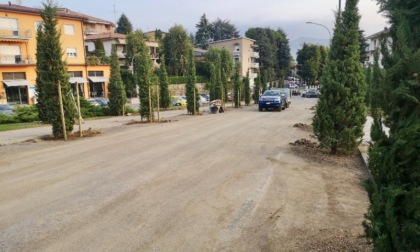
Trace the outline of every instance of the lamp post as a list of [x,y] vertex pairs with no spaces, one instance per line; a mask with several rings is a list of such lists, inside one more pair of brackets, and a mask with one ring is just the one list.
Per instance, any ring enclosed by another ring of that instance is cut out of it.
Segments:
[[332,36],[331,38],[331,33],[329,29],[325,26],[321,24],[312,22],[306,22],[306,24],[310,24],[322,26],[323,27],[327,30],[329,34],[330,40],[331,41]]

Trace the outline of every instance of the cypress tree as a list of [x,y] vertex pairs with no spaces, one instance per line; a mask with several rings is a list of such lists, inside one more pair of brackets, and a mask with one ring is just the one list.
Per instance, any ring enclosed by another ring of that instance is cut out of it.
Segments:
[[127,101],[125,89],[124,85],[122,81],[119,62],[117,52],[116,46],[114,45],[111,52],[111,66],[110,81],[108,86],[109,94],[109,106],[111,115],[123,115],[123,109]]
[[124,34],[128,34],[132,32],[133,30],[132,24],[131,23],[128,18],[127,18],[125,14],[122,14],[117,23],[117,27],[115,31],[117,33]]
[[234,66],[232,53],[230,52],[225,48],[223,48],[220,52],[220,57],[221,63],[220,68],[222,88],[222,93],[221,97],[224,102],[227,101],[228,96],[227,98],[229,87],[228,82],[233,73],[233,70]]
[[211,83],[210,96],[212,100],[221,99],[222,99],[222,95],[221,66],[221,50],[214,48],[210,48],[210,49],[206,54],[206,58],[209,65]]
[[253,97],[255,105],[256,104],[258,104],[260,92],[261,92],[261,75],[259,69],[257,71],[257,76],[254,80],[254,97]]
[[69,82],[69,77],[66,71],[66,62],[62,60],[63,53],[60,41],[61,34],[57,28],[58,22],[57,7],[51,0],[47,0],[43,5],[43,9],[41,12],[41,17],[43,21],[42,26],[39,27],[37,33],[37,57],[36,70],[37,76],[36,81],[37,85],[36,87],[38,102],[37,107],[39,111],[40,119],[52,125],[52,132],[55,137],[61,137],[64,135],[61,118],[58,94],[58,83],[60,83],[61,87],[66,128],[66,131],[71,132],[75,121],[75,106],[71,96],[71,90]]
[[[368,188],[369,198],[371,202],[364,224],[366,237],[373,243],[373,251],[420,251],[420,111],[420,38],[419,33],[420,11],[418,1],[404,1],[391,0],[377,2],[381,4],[381,10],[386,13],[390,19],[391,26],[389,33],[392,40],[392,53],[383,55],[382,63],[386,72],[381,83],[382,87],[372,94],[375,105],[379,105],[378,113],[372,114],[374,121],[371,132],[372,142],[369,151],[369,167],[373,178],[372,183]],[[389,134],[385,133],[382,127],[383,123],[389,127]],[[386,52],[388,48],[381,48],[382,52]]]
[[241,88],[240,89],[241,85],[240,74],[241,66],[239,62],[237,62],[235,63],[233,80],[234,88],[234,94],[233,98],[236,109],[237,108],[241,106],[240,100]]
[[195,66],[193,49],[192,45],[188,53],[187,75],[186,78],[186,91],[187,105],[187,109],[188,113],[194,115],[198,113],[199,111],[199,97],[198,90],[196,86],[196,75],[195,70],[196,72]]
[[151,87],[152,83],[153,72],[152,63],[149,54],[149,48],[147,47],[143,38],[139,38],[138,45],[138,53],[134,55],[133,65],[134,67],[135,77],[137,84],[139,87],[139,91],[140,105],[139,109],[141,118],[145,118],[149,122],[153,122],[153,115],[154,117],[153,109],[153,105],[151,108],[149,101],[151,100],[152,94],[148,91]]
[[341,16],[336,18],[336,25],[329,55],[324,71],[322,79],[321,94],[317,104],[316,115],[313,120],[314,134],[320,142],[321,146],[330,148],[331,155],[332,153],[353,151],[358,145],[363,135],[363,128],[366,118],[364,98],[365,94],[365,81],[362,66],[359,61],[359,52],[358,27],[360,18],[357,6],[358,0],[347,0],[344,11]]
[[161,110],[162,109],[168,109],[170,106],[171,99],[169,89],[169,82],[167,73],[166,69],[164,56],[162,56],[161,59],[161,64],[159,74],[160,97],[159,101]]
[[245,105],[248,106],[250,105],[251,94],[250,93],[250,84],[249,71],[248,71],[245,79],[244,80],[244,97]]

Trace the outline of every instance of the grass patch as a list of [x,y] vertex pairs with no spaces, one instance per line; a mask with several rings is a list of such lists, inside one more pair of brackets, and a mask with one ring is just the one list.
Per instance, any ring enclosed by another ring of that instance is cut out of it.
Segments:
[[0,132],[5,131],[15,130],[28,128],[32,128],[45,126],[48,124],[44,124],[37,122],[26,122],[24,123],[18,123],[4,124],[0,124]]

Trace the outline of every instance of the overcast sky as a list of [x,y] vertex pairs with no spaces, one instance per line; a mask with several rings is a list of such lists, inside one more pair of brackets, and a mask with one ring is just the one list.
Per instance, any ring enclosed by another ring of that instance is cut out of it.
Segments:
[[[132,23],[134,28],[149,31],[159,29],[166,31],[175,24],[180,24],[190,33],[195,33],[195,26],[204,12],[210,21],[214,21],[216,18],[227,19],[239,29],[242,36],[249,27],[269,27],[273,29],[282,28],[290,40],[306,37],[321,39],[329,39],[328,31],[321,26],[306,24],[307,20],[327,26],[333,33],[334,21],[334,11],[338,9],[338,0],[234,0],[148,0],[144,1],[134,0],[107,1],[103,0],[55,0],[60,7],[65,7],[89,15],[114,22],[124,13]],[[365,35],[370,35],[379,31],[388,25],[386,19],[379,14],[376,1],[368,0],[359,0],[359,12],[362,16],[360,26],[365,31]],[[41,7],[42,0],[20,0],[22,5],[30,7]],[[346,1],[342,0],[342,10]],[[19,1],[11,0],[12,4]],[[1,0],[2,4],[8,1]]]

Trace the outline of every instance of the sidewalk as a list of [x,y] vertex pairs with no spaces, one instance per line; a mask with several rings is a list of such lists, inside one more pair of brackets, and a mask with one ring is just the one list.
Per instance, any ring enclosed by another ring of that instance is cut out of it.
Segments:
[[363,159],[366,166],[367,168],[368,164],[368,154],[369,144],[371,140],[370,134],[371,126],[373,122],[373,121],[372,117],[368,116],[366,120],[366,122],[364,126],[364,135],[362,139],[362,141],[358,148],[361,155]]
[[[44,136],[52,136],[52,130],[51,125],[46,125],[41,127],[21,129],[17,130],[0,132],[0,146],[10,144],[23,142],[32,139],[38,138]],[[123,125],[124,124],[133,121],[140,121],[140,115],[134,115],[132,116],[125,116],[111,117],[103,119],[91,120],[86,120],[82,125],[82,129],[86,130],[90,128],[98,130],[103,130],[105,129]],[[166,119],[177,116],[187,114],[187,109],[181,110],[160,111],[160,119]],[[200,111],[207,111],[209,107],[202,107]],[[74,127],[74,131],[78,131],[78,127],[76,124]]]

